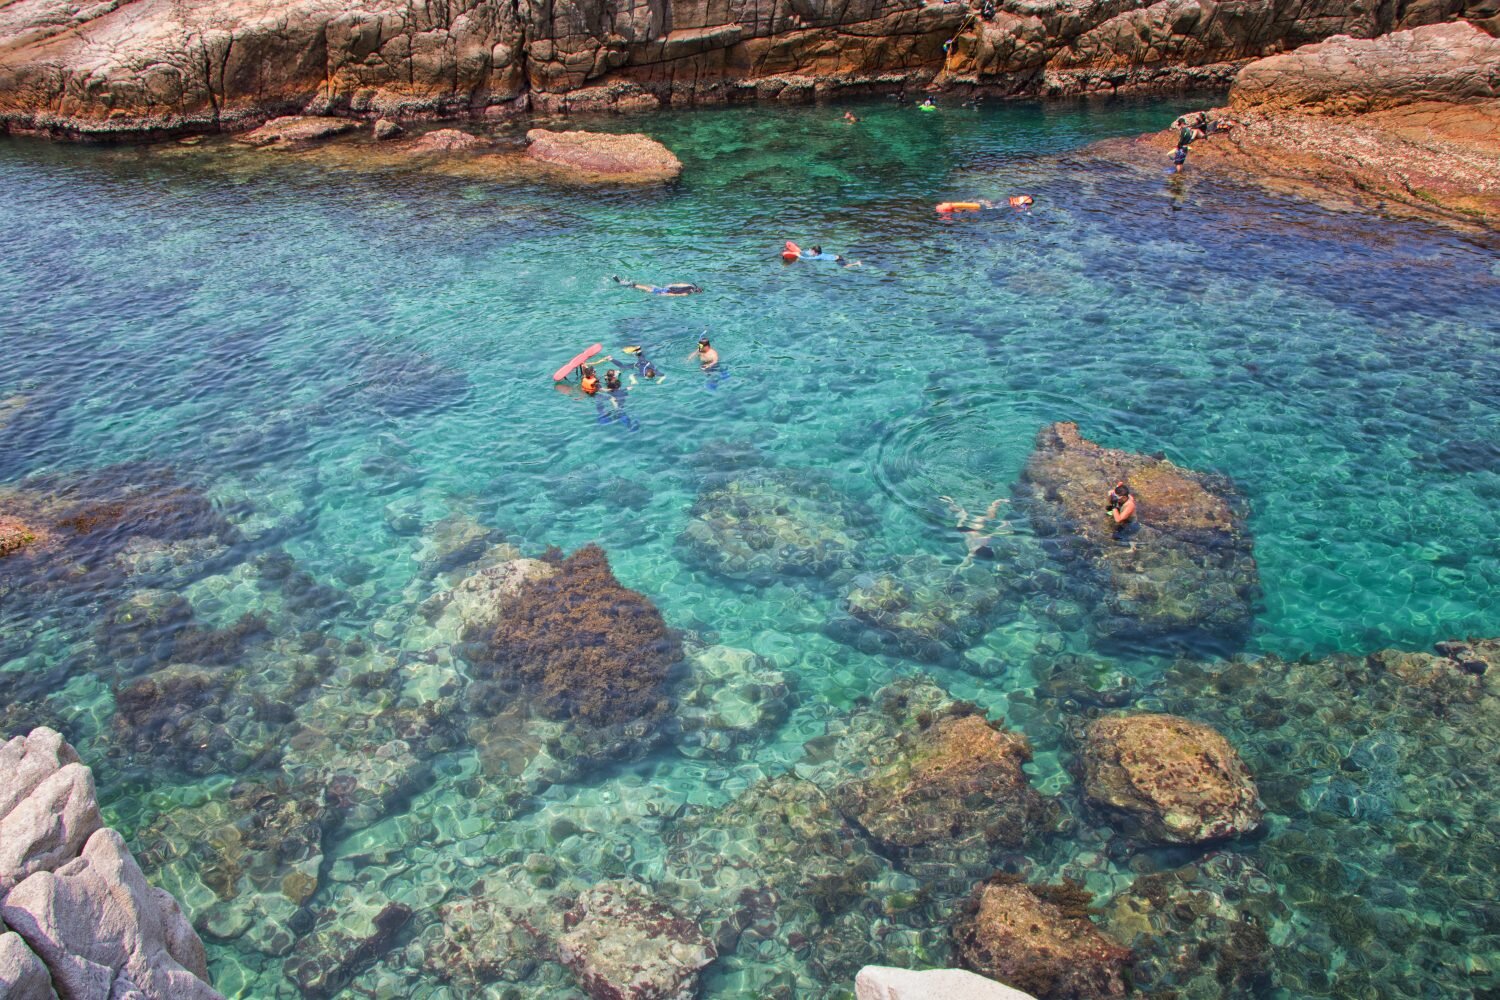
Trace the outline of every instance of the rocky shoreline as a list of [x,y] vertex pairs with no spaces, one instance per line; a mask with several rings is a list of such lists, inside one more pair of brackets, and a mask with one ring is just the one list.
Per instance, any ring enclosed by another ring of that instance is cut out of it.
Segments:
[[247,129],[279,114],[367,117],[503,117],[527,111],[623,110],[747,100],[806,100],[835,94],[887,92],[931,86],[973,93],[1038,96],[1222,88],[1246,61],[1340,34],[1362,37],[1461,18],[1495,18],[1488,0],[1446,0],[1367,11],[1328,1],[1294,5],[1275,0],[1230,5],[1213,2],[1076,5],[1065,0],[1005,0],[991,4],[889,0],[779,2],[763,0],[730,11],[700,0],[650,4],[613,0],[563,5],[454,0],[417,7],[381,0],[329,7],[307,0],[273,4],[258,0],[221,0],[189,7],[150,4],[140,0],[75,8],[26,0],[0,10],[0,128],[59,136],[117,138]]
[[[1455,23],[1402,31],[1371,40],[1337,38],[1248,64],[1237,76],[1225,107],[1211,110],[1210,117],[1231,121],[1233,129],[1193,143],[1186,172],[1251,183],[1335,207],[1378,211],[1393,216],[1420,218],[1474,231],[1500,228],[1500,40],[1469,24]],[[1179,139],[1177,128],[1135,139],[1105,142],[1093,148],[1101,156],[1133,164],[1163,165]]]

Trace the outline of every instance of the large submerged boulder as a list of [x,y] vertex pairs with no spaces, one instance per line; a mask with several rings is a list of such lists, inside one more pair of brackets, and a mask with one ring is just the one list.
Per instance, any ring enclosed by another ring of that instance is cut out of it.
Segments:
[[1234,748],[1214,729],[1173,715],[1145,714],[1103,717],[1088,727],[1080,754],[1085,797],[1120,820],[1129,832],[1162,844],[1193,844],[1233,837],[1253,831],[1261,820],[1262,808],[1253,779]]
[[1007,731],[978,714],[941,718],[898,738],[895,758],[866,777],[843,785],[837,800],[841,810],[887,850],[976,839],[1012,848],[1021,846],[1046,817],[1043,801],[1031,786],[1022,766],[1031,759],[1031,747],[1024,736]]
[[1088,893],[1073,883],[1051,886],[1029,886],[1020,877],[1000,874],[977,887],[967,907],[955,922],[953,932],[956,955],[965,967],[1043,998],[1066,998],[1070,1000],[1099,1000],[1126,995],[1125,974],[1131,958],[1130,950],[1099,930],[1091,920]]
[[717,950],[696,923],[662,905],[644,885],[629,879],[599,884],[582,893],[564,921],[572,928],[556,942],[560,959],[574,973],[582,990],[595,1000],[630,998],[634,1000],[690,1000],[698,994],[698,974],[717,957]]
[[261,126],[238,137],[240,141],[259,147],[295,148],[350,132],[358,128],[358,124],[350,119],[324,116],[286,116],[272,119]]
[[826,577],[859,565],[867,530],[873,523],[873,513],[825,479],[808,471],[750,470],[708,480],[691,509],[691,520],[677,540],[688,560],[728,579],[759,585],[795,577]]
[[[1200,632],[1231,646],[1242,640],[1251,620],[1259,580],[1243,508],[1227,480],[1180,468],[1166,459],[1106,448],[1082,437],[1075,423],[1056,423],[1041,430],[1018,489],[1021,504],[1053,552],[1080,575],[1080,593],[1095,607],[1094,628],[1106,637],[1176,637]],[[1118,479],[1127,480],[1139,504],[1133,523],[1120,529],[1103,509],[1110,490]]]
[[102,826],[91,773],[56,731],[40,728],[0,746],[0,771],[8,779],[0,785],[0,981],[6,996],[83,998],[138,997],[148,1000],[220,1000],[209,984],[205,951],[172,895],[149,884],[118,833]]
[[641,134],[611,134],[580,131],[555,132],[544,129],[532,129],[527,134],[527,155],[533,159],[562,169],[568,176],[584,181],[627,183],[652,183],[674,180],[682,173],[682,164],[672,152],[659,142]]

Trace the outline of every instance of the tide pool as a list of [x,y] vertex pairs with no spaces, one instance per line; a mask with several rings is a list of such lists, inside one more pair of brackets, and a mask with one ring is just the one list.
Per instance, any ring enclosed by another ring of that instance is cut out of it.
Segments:
[[[424,652],[422,604],[448,586],[437,526],[476,525],[531,555],[598,542],[621,582],[649,596],[669,624],[709,643],[751,650],[787,678],[786,713],[729,754],[694,757],[669,745],[627,768],[561,779],[520,810],[487,805],[472,754],[459,743],[381,820],[326,845],[320,888],[308,904],[367,919],[344,895],[386,864],[380,890],[414,909],[415,934],[353,980],[378,995],[462,996],[426,963],[424,913],[491,872],[545,854],[566,879],[661,878],[677,822],[802,763],[805,744],[892,680],[926,669],[952,693],[1007,717],[1037,745],[1034,782],[1049,794],[1066,791],[1066,743],[1053,723],[1026,713],[1043,664],[1074,654],[1146,687],[1178,656],[1218,658],[1222,642],[1095,648],[1082,611],[1039,596],[1019,600],[961,657],[936,666],[834,640],[843,593],[812,578],[736,583],[693,560],[681,540],[700,493],[730,473],[763,470],[825,483],[859,512],[858,552],[869,563],[925,555],[956,567],[966,552],[941,495],[975,512],[1009,494],[1043,425],[1074,420],[1088,439],[1230,478],[1247,503],[1262,591],[1245,651],[1296,660],[1500,633],[1500,245],[1425,225],[1344,214],[1248,189],[1107,163],[1084,150],[1094,140],[1162,128],[1192,102],[1001,104],[922,115],[888,101],[853,106],[863,121],[846,125],[839,108],[737,108],[585,123],[653,134],[684,161],[680,183],[646,191],[577,190],[396,172],[325,171],[294,154],[204,147],[104,148],[0,141],[0,340],[3,346],[0,482],[107,468],[160,469],[204,492],[239,534],[226,551],[145,574],[191,602],[192,622],[219,629],[256,614],[285,642],[304,634],[329,691],[373,649],[408,671]],[[98,621],[142,583],[121,579],[82,592],[11,587],[0,606],[9,736],[33,723],[61,724],[99,774],[101,798],[152,874],[161,816],[244,777],[222,761],[195,775],[142,766],[150,751],[122,751]],[[1384,982],[1388,996],[1451,996],[1494,983],[1500,953],[1490,904],[1464,947],[1480,968],[1308,972],[1305,957],[1276,984],[1284,996],[1355,996],[1355,983]],[[836,996],[853,981],[772,937],[722,956],[704,983],[706,996]],[[594,341],[615,355],[636,344],[666,375],[612,402],[555,389],[552,370]],[[297,996],[282,955],[224,927],[210,942],[217,985],[232,996]],[[1048,875],[1101,855],[1090,889],[1102,898],[1130,883],[1129,861],[1105,865],[1098,831],[1062,838],[1031,859]],[[946,960],[943,928],[910,920],[864,957],[896,964]],[[1416,915],[1401,933],[1455,945],[1453,928],[1421,914],[1421,865],[1388,875],[1388,908]],[[545,960],[494,996],[569,995],[568,976]],[[1033,194],[1033,210],[939,217],[935,202]],[[1281,796],[1274,824],[1324,823],[1321,797]],[[860,267],[779,260],[785,239],[843,254]],[[703,294],[671,299],[617,287],[610,276],[651,283],[695,281]],[[1336,919],[1294,897],[1276,940]],[[721,353],[723,371],[707,378],[688,357],[701,334]],[[1494,898],[1493,866],[1463,873],[1471,899]],[[168,883],[195,917],[214,902],[200,887]],[[274,673],[275,646],[257,638],[239,656]],[[1033,541],[1028,523],[1001,512],[1018,546]],[[1378,816],[1341,836],[1379,837]],[[1024,575],[1003,560],[983,573]],[[1496,860],[1492,834],[1474,856]]]

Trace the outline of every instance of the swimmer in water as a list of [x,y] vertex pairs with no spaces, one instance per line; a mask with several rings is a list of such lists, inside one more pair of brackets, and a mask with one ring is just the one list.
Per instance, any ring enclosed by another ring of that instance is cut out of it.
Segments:
[[[824,254],[821,245],[815,245],[800,255],[806,259],[824,259]],[[861,261],[850,261],[841,254],[832,254],[832,260],[844,267],[856,267],[861,266]]]
[[984,531],[988,524],[996,518],[1000,505],[1009,502],[1004,499],[995,499],[981,516],[972,516],[951,497],[939,495],[938,499],[944,502],[956,517],[956,529],[963,534],[967,549],[966,557],[959,566],[960,570],[966,569],[977,559],[994,560],[996,556],[993,546],[993,534]]
[[597,393],[599,388],[599,381],[596,375],[594,367],[586,365],[581,367],[581,377],[579,385],[580,390],[586,394],[591,396]]
[[719,364],[719,354],[711,345],[709,339],[706,335],[700,338],[696,350],[688,356],[688,360],[697,360],[704,371],[710,371]]
[[843,116],[843,121],[847,123],[857,123],[861,120],[850,111],[846,111]]
[[618,284],[657,295],[676,296],[684,296],[698,293],[703,290],[700,286],[690,283],[674,283],[662,286],[631,282],[626,281],[617,276],[611,276],[611,280]]

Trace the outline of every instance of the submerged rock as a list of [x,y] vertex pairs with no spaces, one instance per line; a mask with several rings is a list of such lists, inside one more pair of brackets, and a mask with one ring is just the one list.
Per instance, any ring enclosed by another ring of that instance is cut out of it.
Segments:
[[857,565],[873,515],[863,506],[820,477],[810,474],[771,470],[751,470],[710,479],[701,490],[691,510],[691,521],[677,540],[687,559],[725,578],[760,585],[791,577],[825,577]]
[[960,570],[932,555],[920,554],[900,559],[885,573],[862,573],[853,580],[843,599],[850,620],[830,622],[825,631],[832,637],[863,648],[864,636],[872,634],[880,645],[894,653],[930,663],[953,663],[963,651],[977,643],[994,623],[993,617],[1005,594],[993,571],[975,564]]
[[563,169],[568,175],[584,181],[627,183],[653,183],[674,180],[682,173],[682,164],[674,154],[659,142],[641,134],[618,135],[583,131],[554,132],[544,129],[533,129],[527,132],[527,155],[533,159]]
[[490,141],[482,137],[456,129],[446,128],[427,132],[418,137],[410,146],[410,152],[414,154],[447,153],[470,151],[485,148],[491,145]]
[[677,714],[681,726],[677,741],[680,752],[689,757],[723,756],[735,753],[782,722],[788,713],[788,678],[752,651],[724,646],[712,646],[693,652],[689,657],[689,675],[679,692]]
[[18,518],[0,515],[0,557],[4,557],[39,542],[45,545],[46,537],[44,530],[26,523]]
[[1105,717],[1089,725],[1080,752],[1085,797],[1121,821],[1128,832],[1158,843],[1192,844],[1238,836],[1257,828],[1263,811],[1253,779],[1234,748],[1214,729],[1176,716],[1148,714]]
[[560,937],[556,945],[561,962],[573,971],[582,990],[595,1000],[690,1000],[698,994],[698,974],[718,955],[715,947],[696,923],[662,905],[647,888],[632,880],[601,883],[584,892],[564,920],[571,929]]
[[598,727],[633,725],[645,732],[655,727],[672,706],[666,687],[669,672],[684,659],[678,637],[667,628],[659,612],[644,596],[621,585],[611,571],[603,549],[589,544],[568,557],[554,560],[551,574],[538,574],[522,583],[490,635],[474,637],[486,644],[475,660],[482,675],[519,684],[542,714]]
[[1264,995],[1271,985],[1274,952],[1268,929],[1291,918],[1290,910],[1281,902],[1271,881],[1243,856],[1220,853],[1174,870],[1139,876],[1127,891],[1113,898],[1104,909],[1100,920],[1109,934],[1132,948],[1135,956],[1132,968],[1132,985],[1153,995],[1168,994],[1188,1000],[1246,1000]]
[[102,825],[90,771],[54,730],[39,729],[0,746],[0,769],[8,779],[0,785],[0,983],[9,997],[42,998],[58,995],[68,998],[136,997],[145,1000],[223,1000],[209,985],[205,949],[170,893],[150,886],[117,832]]
[[[1017,491],[1033,525],[1059,557],[1087,578],[1082,591],[1096,608],[1093,627],[1104,636],[1176,636],[1200,631],[1220,640],[1242,641],[1252,617],[1252,602],[1258,591],[1258,576],[1242,507],[1226,481],[1181,469],[1164,459],[1104,448],[1081,437],[1076,424],[1058,423],[1042,429]],[[1103,508],[1111,487],[1121,478],[1128,482],[1139,503],[1134,523],[1119,530]]]
[[901,733],[890,763],[874,769],[872,775],[843,785],[837,797],[840,809],[888,851],[974,838],[1005,847],[1020,847],[1047,817],[1042,799],[1031,787],[1022,767],[1031,759],[1031,747],[1024,736],[1008,732],[977,714],[939,719],[920,729]]
[[965,967],[1045,999],[1088,1000],[1125,996],[1126,990],[1124,975],[1131,958],[1130,950],[1100,931],[1089,918],[1089,894],[1074,883],[1057,886],[1029,886],[1017,876],[999,875],[977,887],[967,910],[956,920],[953,931],[956,954]]
[[258,147],[294,148],[353,131],[359,126],[355,121],[343,118],[312,116],[287,116],[272,119],[261,126],[238,137],[239,141]]
[[378,141],[386,141],[398,138],[404,135],[406,130],[396,122],[386,118],[380,118],[372,125],[372,135]]

